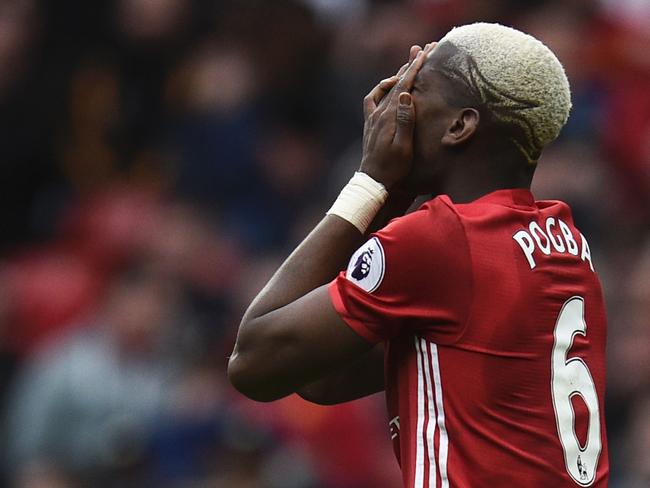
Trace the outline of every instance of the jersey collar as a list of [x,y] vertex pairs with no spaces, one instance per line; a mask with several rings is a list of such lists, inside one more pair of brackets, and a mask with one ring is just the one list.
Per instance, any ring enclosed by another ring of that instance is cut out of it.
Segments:
[[530,207],[535,205],[535,199],[530,190],[523,188],[515,188],[513,189],[503,189],[492,192],[481,197],[474,201],[474,203],[487,203],[507,206],[524,207]]

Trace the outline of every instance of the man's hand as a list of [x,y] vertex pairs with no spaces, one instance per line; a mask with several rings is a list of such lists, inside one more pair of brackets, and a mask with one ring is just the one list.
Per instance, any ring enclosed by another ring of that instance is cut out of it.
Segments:
[[395,76],[381,81],[364,99],[364,117],[363,154],[360,170],[384,185],[389,190],[395,187],[407,177],[411,169],[413,153],[413,132],[415,120],[415,110],[410,92],[416,75],[435,43],[425,45],[424,50],[415,45],[411,49],[409,63],[405,64]]

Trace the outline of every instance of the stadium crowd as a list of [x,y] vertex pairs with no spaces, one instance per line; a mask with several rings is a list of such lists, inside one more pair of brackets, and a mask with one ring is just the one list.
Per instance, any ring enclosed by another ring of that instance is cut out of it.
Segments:
[[116,487],[385,488],[399,486],[399,470],[391,452],[382,396],[334,407],[315,407],[294,396],[267,406],[245,400],[226,383],[225,365],[243,309],[281,259],[321,216],[359,162],[362,124],[361,101],[367,91],[404,62],[410,46],[441,37],[452,26],[479,20],[496,21],[527,31],[551,46],[565,66],[573,89],[573,113],[559,140],[544,153],[533,188],[536,197],[564,199],[574,207],[576,222],[591,242],[595,265],[604,283],[609,316],[607,416],[612,469],[611,488],[650,487],[650,49],[650,3],[630,0],[421,0],[399,1],[353,0],[62,0],[56,1],[4,0],[0,5],[0,274],[0,485],[30,488]]

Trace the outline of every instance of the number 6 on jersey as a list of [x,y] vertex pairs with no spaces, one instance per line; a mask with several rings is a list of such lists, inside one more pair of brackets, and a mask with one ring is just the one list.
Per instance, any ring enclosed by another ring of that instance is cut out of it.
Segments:
[[[594,481],[602,445],[599,406],[597,394],[591,374],[584,361],[577,357],[567,359],[567,354],[572,345],[576,334],[586,335],[586,324],[584,320],[584,300],[580,297],[571,297],[563,306],[557,320],[554,333],[555,338],[551,361],[552,398],[555,412],[559,439],[563,449],[566,469],[575,482],[581,486],[590,486]],[[584,400],[589,412],[589,419],[586,444],[582,447],[575,433],[575,416],[571,401],[573,395],[578,395]]]

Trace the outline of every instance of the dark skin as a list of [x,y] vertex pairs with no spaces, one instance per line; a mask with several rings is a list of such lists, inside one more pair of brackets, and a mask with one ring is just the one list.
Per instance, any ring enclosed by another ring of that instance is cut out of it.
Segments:
[[[368,237],[339,216],[327,215],[286,260],[254,300],[243,317],[228,368],[229,381],[243,394],[257,401],[272,401],[296,392],[314,403],[333,404],[355,399],[384,390],[383,361],[383,346],[373,346],[354,332],[340,317],[331,302],[326,285],[345,267],[352,254]],[[424,47],[412,46],[408,63],[394,76],[379,83],[364,100],[364,132],[361,170],[383,184],[389,192],[389,199],[369,231],[382,227],[391,218],[402,215],[417,194],[447,194],[456,202],[470,201],[500,188],[529,187],[533,171],[516,151],[510,148],[503,130],[490,127],[487,117],[481,122],[481,107],[468,97],[457,97],[461,88],[442,73],[442,63],[450,53],[448,47],[433,43]]]

